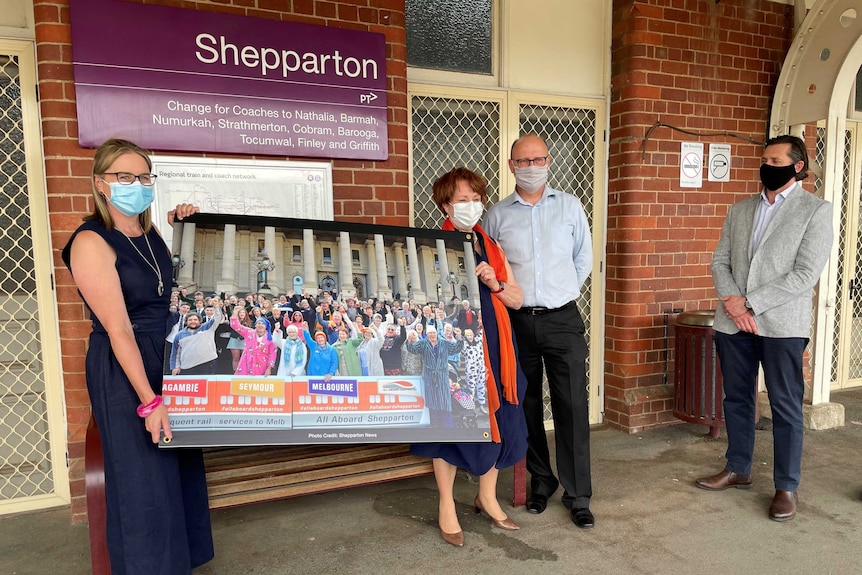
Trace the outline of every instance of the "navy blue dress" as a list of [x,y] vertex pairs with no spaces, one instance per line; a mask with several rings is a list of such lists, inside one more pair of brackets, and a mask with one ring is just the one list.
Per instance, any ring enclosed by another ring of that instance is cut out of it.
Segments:
[[[517,372],[517,392],[519,404],[514,406],[504,398],[501,385],[499,345],[500,340],[495,312],[492,301],[492,295],[488,287],[479,281],[481,310],[484,335],[501,405],[495,414],[502,442],[446,443],[432,443],[412,444],[410,450],[414,455],[432,458],[441,458],[451,464],[466,470],[475,476],[485,475],[492,467],[504,469],[515,464],[525,456],[527,448],[527,431],[523,408],[523,401],[527,384],[525,377],[519,366]],[[487,261],[483,244],[482,249],[483,255],[476,253],[476,263]],[[517,347],[513,335],[514,353],[517,359]],[[475,234],[480,244],[483,240],[481,234]]]
[[[210,560],[214,554],[202,451],[190,449],[158,449],[136,411],[139,399],[113,353],[108,335],[97,317],[91,313],[93,327],[86,359],[86,380],[94,416],[100,433],[104,457],[107,510],[107,540],[112,575],[187,575],[195,567]],[[156,394],[161,394],[163,360],[172,271],[170,258],[165,244],[153,228],[147,237],[157,260],[165,290],[162,296],[158,296],[156,274],[145,262],[141,254],[152,263],[152,257],[144,237],[131,238],[140,253],[135,250],[124,235],[116,230],[109,231],[100,223],[90,220],[78,228],[61,253],[64,261],[69,268],[71,244],[80,231],[89,230],[97,233],[116,251],[118,272],[126,307],[151,387]]]

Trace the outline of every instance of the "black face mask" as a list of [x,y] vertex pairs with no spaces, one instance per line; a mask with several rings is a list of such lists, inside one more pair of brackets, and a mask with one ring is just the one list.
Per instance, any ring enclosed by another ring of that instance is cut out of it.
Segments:
[[770,191],[777,191],[788,183],[791,179],[795,179],[797,173],[794,164],[786,166],[773,166],[765,163],[760,165],[760,179],[765,188]]

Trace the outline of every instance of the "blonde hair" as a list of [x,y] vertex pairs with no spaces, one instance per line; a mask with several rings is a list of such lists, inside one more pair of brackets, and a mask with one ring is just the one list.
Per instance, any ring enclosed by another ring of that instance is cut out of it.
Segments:
[[[102,174],[121,156],[128,153],[139,154],[146,162],[149,170],[152,171],[152,163],[148,152],[133,142],[122,139],[109,139],[96,149],[94,157],[91,178],[91,183],[94,201],[94,212],[84,219],[100,221],[110,231],[114,226],[113,219],[109,212],[108,203],[103,194],[96,189],[95,180],[96,176]],[[145,234],[149,232],[152,227],[151,211],[149,208],[138,216],[140,224]]]

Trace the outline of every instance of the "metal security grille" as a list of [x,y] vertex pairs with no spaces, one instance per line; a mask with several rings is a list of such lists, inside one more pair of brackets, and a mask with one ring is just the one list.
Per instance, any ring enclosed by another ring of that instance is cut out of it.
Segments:
[[[552,162],[549,172],[549,184],[552,188],[573,194],[579,199],[584,208],[591,230],[596,230],[593,219],[594,205],[594,171],[595,167],[596,115],[595,110],[543,105],[521,105],[519,112],[519,134],[534,133],[544,138],[547,143]],[[591,332],[592,274],[584,285],[577,303],[586,327],[586,342],[590,348]],[[590,363],[588,357],[587,364],[588,397],[594,397]],[[548,386],[545,380],[545,420],[551,420]]]
[[[843,298],[841,293],[837,295],[835,313],[835,322],[833,328],[833,353],[831,361],[831,381],[836,382],[839,375],[839,347]],[[840,229],[836,231],[836,239],[839,243],[839,254],[838,281],[839,285],[843,285],[843,279],[845,275],[845,264],[846,244],[845,239],[848,214],[846,205],[842,194],[840,210],[841,216]],[[823,166],[825,161],[826,147],[826,128],[817,128],[815,139],[815,156],[814,160],[818,166]],[[822,196],[823,178],[812,170],[814,190]],[[809,358],[809,369],[811,366]]]
[[[852,162],[851,155],[853,142],[852,133],[847,132],[845,138],[845,160],[840,201],[840,227],[835,232],[835,239],[838,243],[838,280],[839,292],[836,299],[835,320],[833,331],[833,351],[831,361],[831,382],[838,382],[841,378],[854,379],[862,377],[862,296],[862,278],[862,267],[858,263],[862,228],[850,223],[858,220],[858,206],[851,205],[850,198],[859,196],[849,193]],[[816,133],[815,156],[818,165],[823,166],[825,162],[826,144],[826,132],[824,128],[818,128]],[[842,325],[847,321],[851,322],[845,357],[849,360],[848,371],[842,375],[840,353],[841,332],[847,328]],[[815,190],[821,190],[824,180],[815,174],[814,181]],[[848,245],[848,239],[855,236],[855,245]],[[813,361],[813,354],[809,354],[809,363]],[[848,257],[853,257],[855,262],[848,262]]]
[[[853,220],[855,232],[852,236],[855,242],[852,265],[854,272],[852,281],[849,285],[850,291],[848,295],[852,313],[852,325],[848,344],[849,368],[843,386],[858,385],[862,379],[862,225],[860,225],[860,212],[862,212],[862,173],[856,173],[856,189],[852,192],[851,187],[853,163],[850,161],[852,146],[855,142],[856,158],[862,148],[860,144],[860,133],[858,126],[853,139],[848,132],[846,139],[842,202],[853,202],[856,208]],[[840,232],[841,242],[845,242],[846,211],[842,205],[842,228]],[[862,162],[857,162],[856,166],[862,166]]]
[[426,96],[412,96],[411,102],[414,208],[414,227],[438,229],[444,219],[432,200],[432,185],[436,178],[456,167],[463,166],[482,174],[489,181],[489,204],[499,200],[500,174],[501,116],[499,103],[493,102]]
[[44,370],[41,346],[32,234],[25,162],[24,131],[19,62],[17,57],[0,54],[0,197],[0,501],[49,494],[55,490],[51,466]]
[[[499,200],[501,179],[508,168],[499,159],[507,156],[509,142],[503,142],[501,134],[515,133],[535,133],[546,139],[552,159],[549,183],[552,187],[575,195],[581,201],[593,230],[596,121],[596,110],[561,106],[535,105],[520,105],[517,127],[502,126],[500,103],[475,99],[414,95],[411,99],[411,115],[414,227],[438,228],[444,219],[431,198],[433,180],[455,166],[465,166],[484,175],[489,181],[489,203]],[[592,291],[592,281],[588,280],[577,303],[584,318],[588,345],[591,332],[590,318]],[[545,421],[552,421],[547,384],[545,380]],[[588,361],[587,370],[589,378],[590,368]]]

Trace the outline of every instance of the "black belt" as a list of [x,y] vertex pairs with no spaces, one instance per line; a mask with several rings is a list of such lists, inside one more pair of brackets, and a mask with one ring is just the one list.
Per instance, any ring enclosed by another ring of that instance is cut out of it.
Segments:
[[520,313],[523,313],[528,315],[535,316],[566,310],[576,305],[576,300],[573,300],[560,307],[554,308],[550,308],[538,306],[529,307],[525,306],[513,311]]

